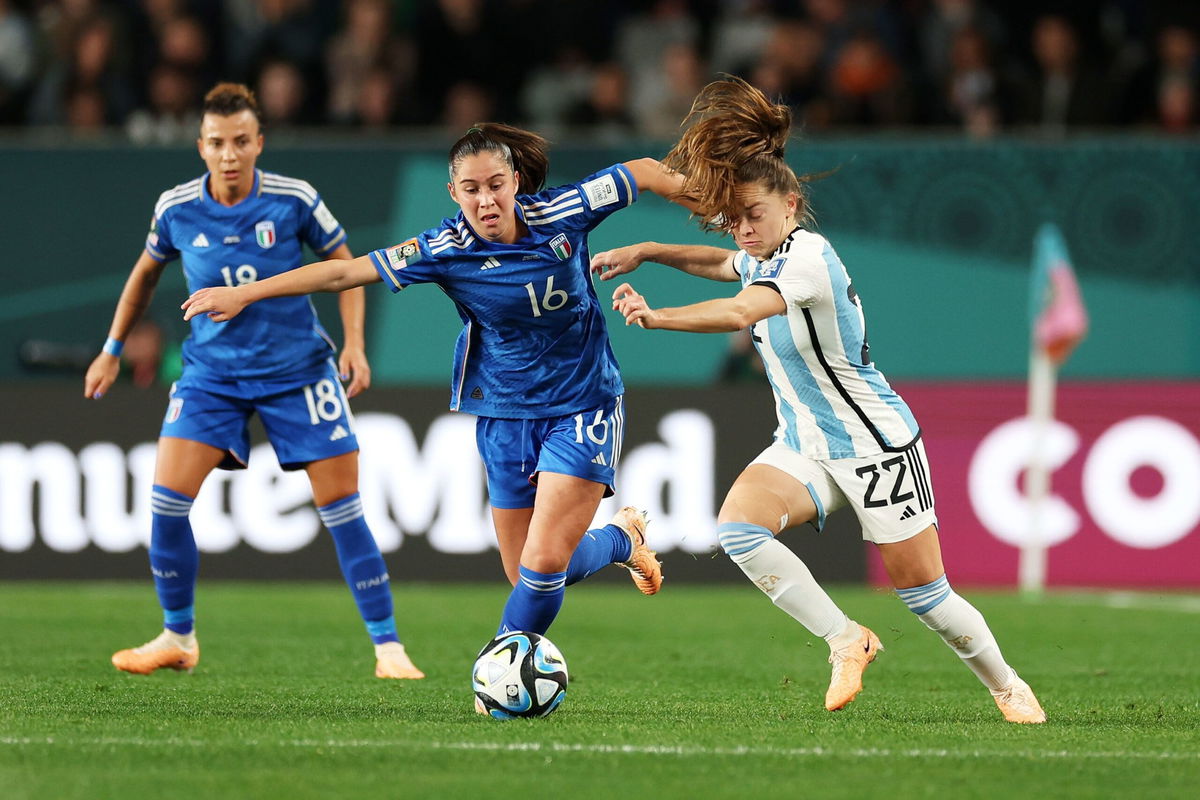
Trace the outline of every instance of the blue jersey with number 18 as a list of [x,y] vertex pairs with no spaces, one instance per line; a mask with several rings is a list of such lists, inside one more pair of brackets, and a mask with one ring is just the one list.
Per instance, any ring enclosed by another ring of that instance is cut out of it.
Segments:
[[565,415],[597,406],[624,391],[617,363],[610,345],[602,307],[590,279],[587,234],[611,213],[636,201],[637,186],[628,168],[618,164],[579,181],[531,195],[516,195],[516,212],[528,227],[528,235],[513,244],[490,242],[476,235],[461,213],[403,243],[370,253],[377,270],[394,293],[413,283],[435,283],[454,301],[464,325],[456,345],[451,408],[486,417],[531,419]]
[[[344,242],[347,234],[326,207],[315,189],[304,181],[258,170],[250,195],[233,206],[219,205],[208,192],[208,174],[164,192],[159,198],[145,246],[147,253],[162,262],[181,257],[189,292],[211,286],[232,286],[252,282],[294,269],[302,263],[302,246],[305,242],[322,257]],[[191,319],[191,334],[183,345],[184,366],[190,379],[219,382],[265,381],[301,384],[315,374],[322,374],[334,347],[307,296],[270,298],[250,305],[231,321],[217,324],[202,314]]]

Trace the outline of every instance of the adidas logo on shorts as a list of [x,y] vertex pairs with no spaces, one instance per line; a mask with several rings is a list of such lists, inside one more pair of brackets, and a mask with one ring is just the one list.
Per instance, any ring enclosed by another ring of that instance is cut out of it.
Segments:
[[342,425],[338,424],[329,437],[329,441],[336,441],[345,438],[350,434],[348,432]]
[[916,516],[916,512],[910,506],[906,506],[903,512],[900,517],[902,521]]

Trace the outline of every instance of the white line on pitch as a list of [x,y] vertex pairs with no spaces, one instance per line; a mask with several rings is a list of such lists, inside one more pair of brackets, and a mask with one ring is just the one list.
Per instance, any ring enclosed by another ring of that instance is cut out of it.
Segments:
[[1098,593],[1053,593],[1048,595],[1040,602],[1076,606],[1098,606],[1108,608],[1144,610],[1185,613],[1200,613],[1200,596],[1179,594],[1156,594],[1143,592],[1121,591]]
[[[334,748],[348,749],[365,748],[422,751],[443,750],[496,752],[573,753],[670,756],[686,757],[739,756],[797,758],[989,758],[1081,760],[1106,759],[1161,760],[1199,760],[1200,752],[1182,752],[1035,750],[1010,751],[971,749],[957,750],[937,748],[828,748],[822,747],[790,748],[741,746],[733,747],[713,747],[686,745],[626,745],[523,742],[425,742],[405,740],[329,739],[261,740],[250,739],[226,743],[217,743],[217,747],[231,745],[247,747],[291,747],[305,749]],[[0,737],[0,745],[10,746],[113,747],[214,747],[214,743],[205,740],[172,738],[152,739],[108,737],[84,738],[51,737]]]

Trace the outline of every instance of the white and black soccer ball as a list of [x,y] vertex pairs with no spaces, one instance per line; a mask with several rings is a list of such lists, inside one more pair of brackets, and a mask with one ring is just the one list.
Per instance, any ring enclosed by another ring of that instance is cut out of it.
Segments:
[[476,696],[490,716],[499,719],[546,716],[557,708],[565,697],[568,680],[567,664],[558,648],[546,637],[530,632],[509,632],[496,637],[481,650],[472,670],[472,686]]

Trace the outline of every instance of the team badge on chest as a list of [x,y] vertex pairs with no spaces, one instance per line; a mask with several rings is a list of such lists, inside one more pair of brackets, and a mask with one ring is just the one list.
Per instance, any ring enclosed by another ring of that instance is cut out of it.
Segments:
[[256,240],[260,247],[265,248],[272,248],[276,242],[276,234],[273,220],[259,221],[255,227]]
[[571,256],[572,250],[570,243],[565,234],[559,234],[551,240],[549,244],[552,250],[559,260],[565,260]]

